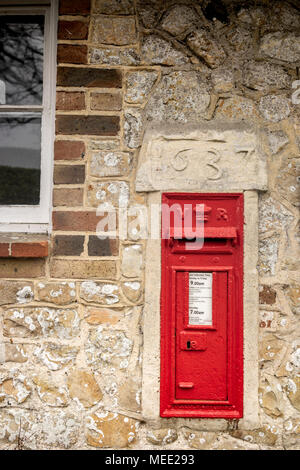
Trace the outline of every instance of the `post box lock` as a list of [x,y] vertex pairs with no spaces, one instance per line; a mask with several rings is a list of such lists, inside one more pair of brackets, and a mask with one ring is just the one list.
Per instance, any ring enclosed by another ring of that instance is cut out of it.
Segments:
[[181,350],[190,351],[202,351],[206,349],[207,347],[207,337],[205,333],[198,333],[186,332],[182,331],[181,333],[180,331],[180,348]]
[[[163,194],[163,202],[171,208],[173,204],[183,212],[187,210],[185,203],[192,207],[194,216],[204,222],[204,243],[203,248],[196,249],[184,243],[190,229],[183,227],[182,235],[178,236],[175,224],[176,217],[166,220],[162,219],[162,235],[169,233],[169,239],[162,236],[161,309],[161,417],[213,418],[240,419],[243,414],[243,325],[242,321],[243,299],[243,194]],[[204,212],[198,214],[196,209],[199,204],[203,204]]]

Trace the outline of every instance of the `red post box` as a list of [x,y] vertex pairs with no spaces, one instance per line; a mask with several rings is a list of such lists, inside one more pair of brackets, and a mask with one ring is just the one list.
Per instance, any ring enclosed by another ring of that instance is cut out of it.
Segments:
[[[243,223],[243,194],[225,194],[165,193],[162,197],[163,207],[170,208],[170,217],[162,217],[162,261],[161,284],[161,401],[161,417],[214,418],[237,419],[243,417]],[[204,223],[203,246],[196,240],[187,240],[188,236],[196,226],[197,217]],[[186,226],[184,213],[190,211],[192,227]],[[203,210],[199,212],[199,204]]]

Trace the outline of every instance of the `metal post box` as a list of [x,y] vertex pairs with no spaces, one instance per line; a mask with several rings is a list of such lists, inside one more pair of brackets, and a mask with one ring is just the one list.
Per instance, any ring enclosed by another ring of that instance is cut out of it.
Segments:
[[[162,205],[170,209],[170,219],[162,218],[161,306],[161,367],[160,400],[162,417],[210,418],[237,419],[243,417],[243,223],[243,194],[224,194],[166,193],[162,195]],[[201,218],[204,227],[202,247],[196,240],[187,240],[188,234],[196,226],[198,205],[202,205]],[[192,211],[190,219],[192,226],[186,226],[185,219],[186,206]]]

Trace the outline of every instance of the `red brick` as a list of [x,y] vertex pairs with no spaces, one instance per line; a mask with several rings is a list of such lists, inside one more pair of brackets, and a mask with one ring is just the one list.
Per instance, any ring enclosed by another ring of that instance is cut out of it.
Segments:
[[83,92],[69,92],[59,91],[56,95],[56,109],[59,110],[84,110],[85,108],[85,93]]
[[68,189],[64,188],[55,188],[53,191],[53,206],[64,206],[71,207],[82,206],[83,204],[83,189],[81,188],[72,188]]
[[55,165],[54,170],[54,184],[80,184],[84,183],[85,179],[85,165]]
[[11,257],[19,258],[42,258],[48,256],[48,241],[39,241],[41,242],[11,243]]
[[90,12],[90,0],[60,0],[59,3],[59,14],[62,15],[83,15],[81,16],[88,15]]
[[55,142],[54,147],[54,156],[55,160],[78,160],[84,158],[85,154],[85,146],[84,142],[80,141],[59,140]]
[[9,256],[9,243],[0,243],[0,257],[5,257]]
[[83,64],[87,64],[87,45],[59,44],[57,48],[57,62],[60,63]]
[[57,134],[74,135],[72,134],[87,135],[113,136],[118,134],[120,127],[120,120],[119,116],[96,116],[92,115],[88,116],[76,115],[59,115],[56,119],[56,130]]
[[53,256],[79,256],[83,252],[84,246],[84,241],[85,237],[82,235],[56,235],[53,240]]
[[81,67],[66,67],[62,66],[57,68],[57,85],[67,87],[78,87],[76,86],[85,87],[112,88],[122,88],[122,74],[119,70],[113,69],[100,69]]
[[100,239],[95,235],[91,235],[89,238],[88,245],[88,252],[89,256],[118,256],[119,252],[119,242],[118,240],[114,238],[110,238]]
[[104,216],[97,216],[96,212],[88,211],[53,211],[53,230],[70,231],[90,231],[95,232],[97,225]]
[[70,40],[75,39],[84,40],[87,38],[88,32],[88,23],[81,21],[73,20],[75,21],[60,20],[58,24],[58,39],[61,40]]

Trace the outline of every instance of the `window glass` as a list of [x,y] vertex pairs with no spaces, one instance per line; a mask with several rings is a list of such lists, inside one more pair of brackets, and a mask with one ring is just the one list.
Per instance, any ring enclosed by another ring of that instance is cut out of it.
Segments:
[[0,205],[35,205],[39,204],[40,196],[40,177],[41,155],[41,118],[37,114],[31,113],[11,113],[4,116],[0,114]]
[[22,15],[2,15],[0,18],[0,104],[15,105],[42,105],[43,80],[43,60],[44,38],[44,16]]

